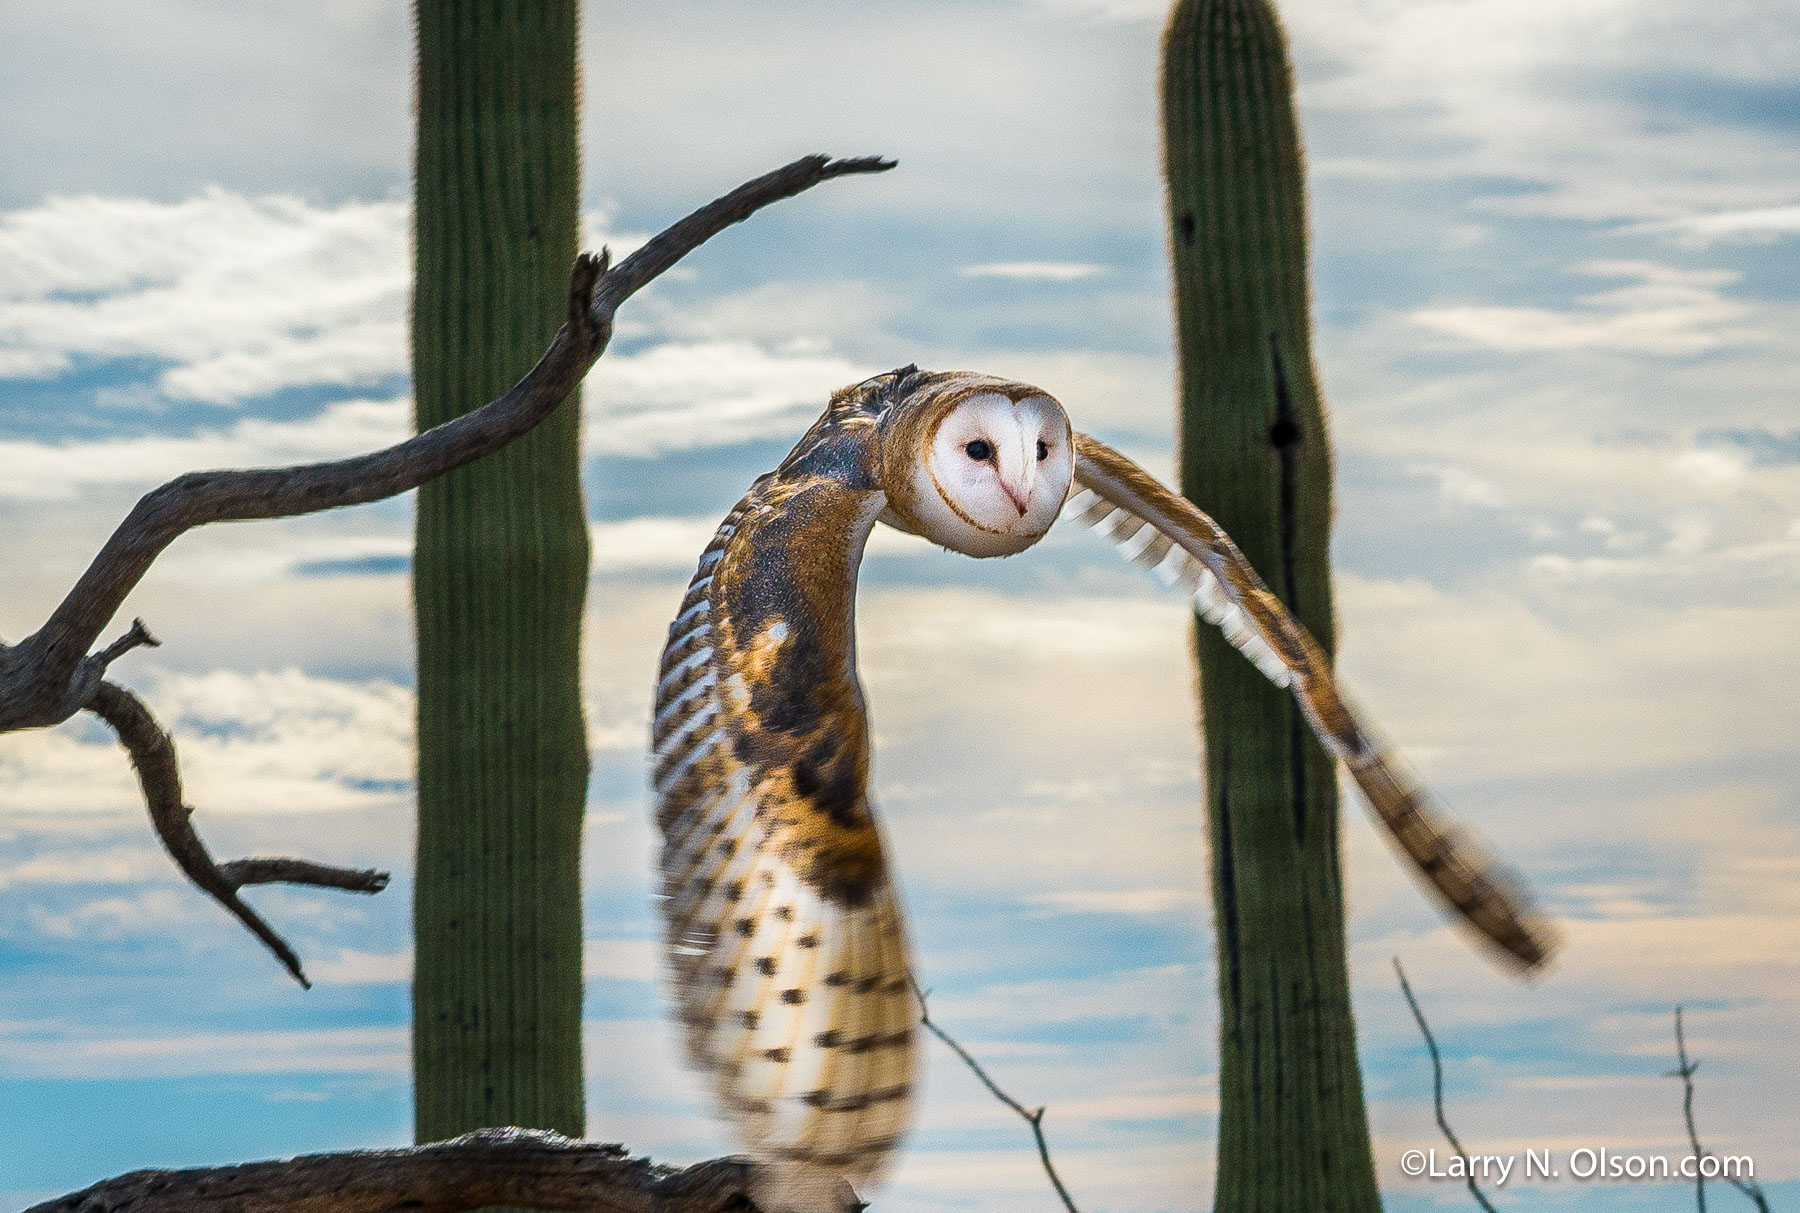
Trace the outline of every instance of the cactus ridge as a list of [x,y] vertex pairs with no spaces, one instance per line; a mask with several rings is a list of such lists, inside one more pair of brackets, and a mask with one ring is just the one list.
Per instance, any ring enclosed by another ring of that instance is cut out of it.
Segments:
[[[1179,364],[1182,492],[1218,521],[1327,652],[1334,639],[1328,548],[1331,517],[1331,459],[1325,418],[1312,362],[1303,161],[1284,34],[1269,0],[1180,0],[1165,29],[1162,72],[1164,141]],[[1198,627],[1195,641],[1204,729],[1221,1006],[1219,1139],[1215,1207],[1221,1213],[1255,1210],[1379,1210],[1350,1000],[1339,853],[1335,765],[1313,738],[1296,705],[1211,628]]]
[[[418,652],[419,808],[414,1005],[415,1131],[421,1143],[501,1124],[583,1135],[580,843],[588,764],[580,685],[580,638],[589,553],[579,462],[580,401],[573,394],[550,419],[502,451],[421,488],[418,499],[414,591]],[[435,0],[417,5],[418,99],[412,336],[417,424],[423,430],[502,394],[539,356],[566,314],[569,268],[580,240],[575,0]]]

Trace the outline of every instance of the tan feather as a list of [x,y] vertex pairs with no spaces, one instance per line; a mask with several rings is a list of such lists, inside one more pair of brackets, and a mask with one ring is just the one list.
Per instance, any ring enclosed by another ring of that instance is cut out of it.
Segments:
[[[765,1162],[863,1183],[878,1175],[905,1127],[914,1056],[885,991],[908,966],[904,928],[886,869],[883,844],[866,801],[867,729],[848,645],[856,559],[881,497],[786,467],[758,481],[709,542],[674,618],[658,674],[652,729],[651,776],[663,838],[663,911],[669,968],[692,1063],[707,1075],[746,1152]],[[767,584],[769,569],[843,570],[841,583],[815,575]],[[833,774],[854,775],[856,802],[824,801]],[[804,700],[786,697],[797,681],[811,678]]]

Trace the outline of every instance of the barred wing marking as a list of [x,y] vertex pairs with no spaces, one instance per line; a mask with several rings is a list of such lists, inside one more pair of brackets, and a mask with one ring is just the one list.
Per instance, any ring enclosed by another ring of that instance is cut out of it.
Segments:
[[861,905],[832,900],[803,880],[780,842],[783,808],[765,772],[739,759],[733,744],[744,682],[713,580],[734,540],[752,542],[763,500],[758,485],[722,523],[702,557],[672,624],[659,673],[652,730],[651,778],[662,834],[663,913],[669,968],[691,1063],[705,1074],[746,1151],[761,1160],[865,1183],[877,1178],[905,1130],[914,1057],[905,929],[892,888],[884,881]]
[[1063,509],[1114,541],[1126,558],[1191,594],[1202,617],[1211,623],[1271,681],[1293,693],[1307,721],[1329,753],[1344,761],[1375,813],[1438,896],[1511,961],[1530,971],[1544,964],[1556,947],[1555,932],[1533,910],[1516,882],[1465,835],[1445,821],[1426,793],[1362,723],[1338,690],[1327,659],[1314,640],[1265,585],[1225,532],[1210,518],[1118,452],[1085,434],[1075,435],[1077,493]]

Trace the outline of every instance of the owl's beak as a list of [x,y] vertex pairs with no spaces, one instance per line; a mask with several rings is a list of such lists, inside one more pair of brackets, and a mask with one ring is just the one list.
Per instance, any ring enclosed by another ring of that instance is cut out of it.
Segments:
[[1031,457],[1031,451],[1022,445],[1019,464],[1010,466],[1011,460],[1003,455],[998,463],[999,481],[1003,491],[1015,507],[1021,519],[1028,514],[1029,506],[1037,475],[1037,465]]

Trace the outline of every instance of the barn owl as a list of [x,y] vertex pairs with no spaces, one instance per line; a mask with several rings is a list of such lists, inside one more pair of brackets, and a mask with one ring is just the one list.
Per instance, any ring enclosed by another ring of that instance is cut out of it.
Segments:
[[989,376],[906,367],[841,390],[781,465],[756,481],[707,544],[670,629],[654,695],[652,783],[662,840],[663,911],[672,982],[689,1054],[759,1168],[758,1202],[772,1213],[841,1209],[855,1202],[849,1186],[875,1181],[906,1127],[917,1052],[906,929],[869,790],[871,744],[854,643],[854,593],[864,545],[878,521],[976,558],[1016,554],[1036,543],[1065,511],[1113,537],[1127,556],[1195,595],[1199,611],[1272,681],[1290,690],[1327,749],[1346,764],[1376,813],[1443,900],[1505,954],[1528,968],[1545,960],[1550,942],[1487,862],[1432,818],[1421,793],[1363,728],[1337,692],[1326,658],[1213,521],[1107,445],[1073,430],[1060,403],[1038,388]]

